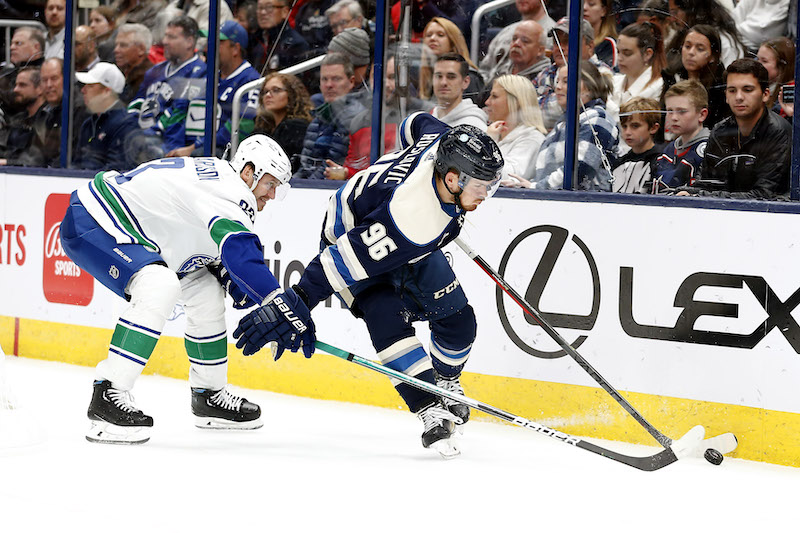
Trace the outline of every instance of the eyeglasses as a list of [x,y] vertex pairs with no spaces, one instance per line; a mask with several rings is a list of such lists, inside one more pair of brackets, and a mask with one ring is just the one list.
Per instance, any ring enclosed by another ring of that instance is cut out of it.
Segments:
[[274,88],[270,88],[264,89],[263,93],[264,95],[268,95],[272,94],[277,96],[278,94],[288,91],[284,88],[278,87],[272,87]]
[[257,5],[257,12],[261,12],[268,13],[272,12],[274,10],[282,9],[288,6],[285,5],[276,4],[266,4],[262,5]]
[[350,19],[340,20],[332,24],[331,27],[334,31],[341,29],[348,25],[354,19]]

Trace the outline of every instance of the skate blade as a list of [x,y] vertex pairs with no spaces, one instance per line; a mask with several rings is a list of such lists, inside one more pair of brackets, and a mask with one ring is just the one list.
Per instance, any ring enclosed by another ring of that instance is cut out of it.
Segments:
[[237,422],[225,419],[210,417],[202,417],[194,415],[195,426],[201,429],[230,430],[253,430],[261,428],[264,424],[261,418],[250,421]]
[[430,447],[439,453],[441,457],[448,460],[453,459],[461,454],[461,452],[457,444],[451,437],[447,439],[442,439],[431,444]]
[[103,421],[92,421],[91,427],[85,435],[87,441],[96,443],[109,444],[135,445],[147,442],[150,438],[150,432],[151,428],[148,426],[137,426],[133,427],[119,426]]

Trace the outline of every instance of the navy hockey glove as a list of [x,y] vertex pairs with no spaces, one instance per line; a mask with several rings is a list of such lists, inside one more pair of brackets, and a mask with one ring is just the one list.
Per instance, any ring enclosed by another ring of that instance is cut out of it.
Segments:
[[254,310],[240,320],[237,328],[234,332],[234,336],[237,340],[236,346],[243,350],[243,355],[252,355],[269,343],[274,341],[278,345],[273,358],[277,361],[286,349],[295,352],[302,348],[305,357],[310,358],[313,353],[316,340],[315,333],[315,327],[306,304],[293,289],[288,289],[283,293],[278,295],[271,301]]
[[237,309],[245,309],[251,307],[257,303],[253,300],[242,290],[234,283],[226,267],[218,260],[207,265],[208,269],[211,273],[218,281],[233,300],[233,307]]

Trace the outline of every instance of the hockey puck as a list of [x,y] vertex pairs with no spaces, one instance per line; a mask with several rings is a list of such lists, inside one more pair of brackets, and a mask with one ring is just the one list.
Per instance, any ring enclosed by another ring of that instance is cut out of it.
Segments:
[[723,455],[718,451],[714,449],[710,448],[704,452],[704,458],[710,463],[716,465],[720,465],[723,460]]

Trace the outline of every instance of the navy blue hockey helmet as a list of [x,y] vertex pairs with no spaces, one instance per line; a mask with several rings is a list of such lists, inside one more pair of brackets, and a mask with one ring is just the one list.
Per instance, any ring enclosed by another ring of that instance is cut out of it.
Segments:
[[461,125],[453,128],[443,135],[438,148],[435,165],[436,169],[442,177],[450,170],[458,172],[460,177],[459,181],[462,187],[470,178],[490,182],[499,182],[504,161],[499,149],[494,141],[477,127],[466,125]]

